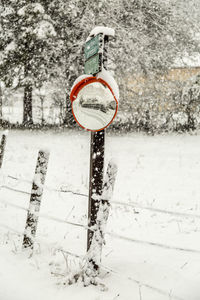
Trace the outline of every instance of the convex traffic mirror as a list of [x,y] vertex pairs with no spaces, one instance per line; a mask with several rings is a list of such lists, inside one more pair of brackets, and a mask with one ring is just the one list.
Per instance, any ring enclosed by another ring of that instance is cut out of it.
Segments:
[[75,119],[80,126],[90,131],[98,131],[103,129],[107,127],[113,120],[116,115],[118,107],[118,102],[112,89],[108,83],[105,80],[91,76],[89,76],[79,81],[72,89],[70,96],[72,103],[72,111]]

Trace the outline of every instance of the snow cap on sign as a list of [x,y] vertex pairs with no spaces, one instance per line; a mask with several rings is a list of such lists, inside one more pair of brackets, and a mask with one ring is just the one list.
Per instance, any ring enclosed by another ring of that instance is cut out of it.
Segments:
[[115,80],[109,71],[108,71],[103,68],[101,72],[96,75],[96,78],[99,79],[99,78],[104,80],[104,81],[108,83],[108,84],[111,88],[118,102],[119,102],[119,89],[117,84]]
[[90,33],[86,41],[86,42],[92,38],[93,37],[101,33],[103,33],[105,35],[110,36],[114,36],[115,34],[115,30],[111,28],[102,26],[98,26],[94,28]]
[[70,94],[75,86],[76,85],[81,81],[89,77],[94,77],[91,75],[84,74],[80,76],[75,80],[75,81],[71,88]]
[[110,87],[112,90],[117,101],[119,102],[119,89],[117,84],[115,80],[109,71],[107,71],[103,68],[101,72],[98,73],[95,77],[91,75],[84,74],[78,77],[75,81],[71,89],[70,94],[70,98],[71,96],[71,94],[75,86],[77,86],[79,83],[80,82],[85,80],[86,83],[88,80],[88,78],[92,78],[101,79],[106,82]]

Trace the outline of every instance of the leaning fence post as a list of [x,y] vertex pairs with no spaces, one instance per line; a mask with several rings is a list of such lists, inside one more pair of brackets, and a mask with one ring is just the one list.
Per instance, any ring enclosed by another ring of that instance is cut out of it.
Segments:
[[6,138],[8,133],[9,132],[5,131],[2,136],[1,140],[0,149],[0,169],[1,169],[3,161],[4,154],[5,150],[6,142]]
[[38,154],[37,162],[36,166],[34,180],[33,178],[32,188],[29,207],[27,215],[26,223],[23,241],[23,248],[28,248],[33,249],[34,245],[34,241],[36,233],[39,214],[44,184],[47,171],[47,168],[49,156],[49,152],[47,151],[40,150]]
[[101,261],[101,257],[102,247],[105,241],[104,238],[105,233],[105,229],[109,214],[110,205],[110,201],[114,188],[115,181],[117,173],[117,165],[111,160],[108,165],[106,174],[104,182],[102,195],[96,199],[100,201],[99,209],[97,214],[96,225],[91,228],[93,231],[93,236],[90,247],[88,251],[86,260],[87,260],[84,277],[84,282],[86,285],[90,283],[95,283],[95,278],[99,272],[99,268]]

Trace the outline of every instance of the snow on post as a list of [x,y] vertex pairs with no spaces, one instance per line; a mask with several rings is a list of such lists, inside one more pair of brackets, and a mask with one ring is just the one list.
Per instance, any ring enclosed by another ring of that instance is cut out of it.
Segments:
[[35,174],[32,185],[32,190],[31,194],[29,207],[27,215],[26,225],[24,234],[23,243],[23,248],[28,248],[33,249],[34,245],[34,239],[36,234],[37,226],[39,215],[40,208],[43,191],[44,184],[47,171],[47,167],[49,158],[49,152],[46,150],[40,150],[38,154],[37,164],[36,165]]
[[5,150],[6,142],[8,132],[7,130],[5,131],[4,132],[1,139],[0,150],[0,169],[1,169],[3,161],[4,154]]
[[114,37],[115,33],[115,30],[113,28],[101,26],[96,26],[90,33],[86,41],[86,42],[92,38],[93,37],[99,34],[99,33],[103,33],[104,37],[106,34],[106,36],[110,36]]
[[76,273],[66,279],[69,285],[70,284],[77,282],[80,278],[86,287],[91,284],[100,286],[103,291],[107,288],[100,281],[100,279],[98,278],[101,260],[102,247],[105,242],[104,238],[106,225],[109,215],[110,201],[113,193],[115,181],[117,173],[117,165],[111,160],[108,165],[107,171],[104,182],[103,186],[103,190],[101,195],[97,194],[93,194],[93,198],[95,198],[98,203],[98,208],[95,225],[91,226],[90,228],[93,233],[92,240],[88,251],[83,261],[83,265],[79,273]]
[[100,202],[96,220],[96,224],[91,228],[93,231],[93,235],[90,247],[87,254],[86,259],[86,263],[84,269],[83,276],[83,280],[85,285],[94,284],[98,284],[97,277],[99,273],[99,269],[101,261],[101,257],[102,247],[105,242],[104,236],[105,234],[105,230],[109,214],[110,202],[113,193],[115,181],[117,173],[117,166],[114,161],[110,161],[108,165],[107,170],[106,176],[104,182],[103,191],[101,196],[96,195],[99,202]]

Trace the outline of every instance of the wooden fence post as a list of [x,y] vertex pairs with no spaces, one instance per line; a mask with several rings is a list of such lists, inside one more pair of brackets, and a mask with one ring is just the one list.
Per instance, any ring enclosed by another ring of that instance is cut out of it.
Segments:
[[87,259],[87,263],[84,272],[83,279],[86,286],[91,283],[95,285],[95,279],[98,274],[101,261],[101,257],[102,247],[105,242],[104,237],[105,233],[105,229],[109,214],[110,202],[112,195],[115,181],[117,173],[117,166],[114,162],[110,161],[108,165],[106,176],[104,182],[102,195],[96,200],[99,201],[99,207],[97,215],[96,222],[95,226],[93,226],[93,235],[89,250],[88,251],[86,261]]
[[46,175],[49,156],[49,152],[47,151],[40,150],[38,154],[37,164],[36,165],[35,174],[32,186],[32,190],[30,200],[29,208],[28,210],[26,223],[23,241],[23,248],[28,248],[32,250],[34,246],[34,241],[36,233],[39,214],[41,202],[45,180]]
[[4,132],[1,139],[0,150],[0,169],[1,169],[3,161],[4,154],[5,150],[6,142],[7,132]]

